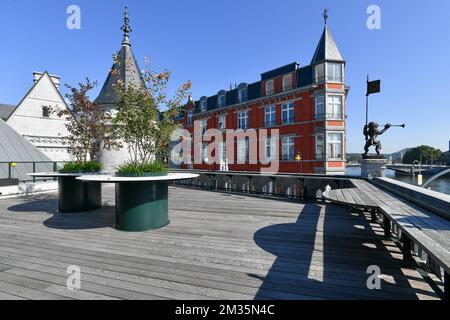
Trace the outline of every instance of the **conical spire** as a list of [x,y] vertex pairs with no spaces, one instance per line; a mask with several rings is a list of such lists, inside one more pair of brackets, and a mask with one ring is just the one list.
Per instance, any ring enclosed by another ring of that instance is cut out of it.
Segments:
[[325,9],[323,14],[325,25],[324,30],[312,60],[310,64],[316,64],[325,61],[325,60],[330,61],[345,61],[342,57],[330,31],[328,27],[328,9]]
[[129,18],[128,11],[128,7],[125,7],[124,16],[124,24],[121,28],[122,31],[124,32],[123,37],[122,45],[127,45],[131,46],[131,44],[129,38],[129,33],[133,31],[132,30],[129,24]]
[[118,93],[115,88],[115,86],[119,80],[126,86],[132,85],[137,88],[141,87],[145,88],[145,82],[141,73],[137,62],[132,51],[131,44],[129,38],[129,34],[132,30],[129,24],[128,8],[125,6],[124,19],[124,24],[121,29],[124,32],[123,37],[122,46],[118,53],[115,56],[114,63],[111,69],[99,95],[96,99],[95,103],[108,106],[109,107],[114,108],[117,103],[121,101]]

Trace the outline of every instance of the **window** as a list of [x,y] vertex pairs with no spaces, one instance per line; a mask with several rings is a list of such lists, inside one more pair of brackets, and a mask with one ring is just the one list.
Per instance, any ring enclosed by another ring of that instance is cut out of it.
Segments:
[[238,95],[239,102],[245,102],[247,99],[247,88],[241,88],[242,89],[239,89],[238,94],[239,96]]
[[204,135],[206,133],[207,129],[207,119],[201,119],[199,125],[200,123],[200,129],[201,135]]
[[217,147],[216,152],[218,152],[218,156],[217,154],[216,159],[218,159],[221,164],[225,163],[226,157],[226,143],[224,142],[220,142]]
[[244,130],[248,129],[248,112],[246,111],[244,112],[242,112],[238,113],[238,129],[240,129]]
[[201,112],[205,112],[207,109],[207,102],[206,98],[205,98],[201,100],[200,103]]
[[295,150],[294,141],[294,137],[290,136],[291,137],[282,137],[282,159],[285,160],[294,160],[295,154],[294,156]]
[[292,89],[292,74],[288,74],[290,75],[285,75],[283,78],[283,91],[287,91]]
[[249,156],[249,141],[246,137],[246,139],[241,139],[236,142],[238,142],[237,147],[238,155],[237,157],[238,163],[243,163],[248,162]]
[[341,133],[328,133],[327,136],[327,158],[330,159],[342,159],[343,148],[343,144],[342,142],[343,138],[343,134]]
[[274,80],[268,80],[265,85],[266,87],[266,95],[270,95],[274,94]]
[[327,98],[327,118],[336,119],[342,119],[343,114],[342,105],[342,96],[338,95],[328,95]]
[[47,118],[51,117],[50,116],[50,108],[47,106],[43,106],[42,109],[42,117]]
[[282,123],[285,124],[294,123],[294,102],[282,105]]
[[323,82],[325,79],[325,72],[324,63],[323,63],[315,66],[315,82],[317,83]]
[[315,154],[316,159],[324,159],[324,134],[318,134],[316,135],[315,148]]
[[275,160],[277,159],[276,148],[276,141],[275,139],[271,137],[267,137],[266,139],[265,150],[265,160],[269,161],[270,160]]
[[218,115],[217,126],[220,131],[221,130],[225,130],[226,128],[226,115],[220,115],[219,117]]
[[187,123],[188,125],[192,125],[193,121],[193,111],[189,111],[188,114],[187,119]]
[[338,63],[327,63],[327,81],[336,82],[343,82],[342,73],[342,64]]
[[265,126],[272,126],[276,125],[276,108],[275,106],[265,107]]
[[324,119],[325,117],[324,100],[324,96],[322,95],[316,97],[316,119]]
[[218,97],[218,106],[220,107],[224,107],[225,105],[225,94],[220,94]]

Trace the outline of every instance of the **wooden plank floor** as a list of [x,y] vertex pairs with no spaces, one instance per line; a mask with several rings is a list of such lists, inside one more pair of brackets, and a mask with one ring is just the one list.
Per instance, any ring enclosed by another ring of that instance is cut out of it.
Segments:
[[[416,270],[401,267],[401,252],[393,242],[384,240],[382,230],[377,224],[371,224],[369,215],[350,212],[343,207],[321,204],[302,204],[180,188],[170,188],[170,225],[163,229],[141,233],[125,233],[114,230],[113,188],[104,188],[105,208],[93,212],[76,214],[60,214],[56,212],[57,207],[56,194],[0,200],[0,299],[437,299],[436,294]],[[70,264],[81,267],[81,290],[71,291],[66,288],[67,268]],[[366,268],[371,265],[378,265],[381,269],[381,290],[368,290]]]

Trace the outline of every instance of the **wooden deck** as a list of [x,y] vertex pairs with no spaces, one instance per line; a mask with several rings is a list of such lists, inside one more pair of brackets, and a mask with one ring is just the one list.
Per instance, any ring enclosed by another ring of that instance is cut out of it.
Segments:
[[[105,188],[104,197],[107,207],[93,212],[77,214],[57,214],[56,195],[50,195],[0,200],[0,299],[437,299],[436,295],[417,270],[400,267],[402,256],[398,247],[391,241],[384,240],[382,228],[376,224],[370,224],[370,215],[355,213],[336,205],[302,204],[180,188],[170,188],[170,226],[159,230],[142,233],[125,233],[114,230],[113,188]],[[81,266],[81,291],[71,291],[66,288],[66,268],[71,265]],[[371,265],[378,265],[382,272],[381,290],[368,290],[366,268]]]

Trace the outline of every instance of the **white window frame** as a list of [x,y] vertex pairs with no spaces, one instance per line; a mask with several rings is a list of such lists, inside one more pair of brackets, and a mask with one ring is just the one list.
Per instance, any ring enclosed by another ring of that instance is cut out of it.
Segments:
[[325,63],[320,63],[322,64],[315,65],[314,70],[314,74],[315,82],[318,83],[323,83],[326,78],[326,73],[325,75],[326,69]]
[[[295,122],[295,103],[293,102],[290,102],[282,104],[281,110],[282,124],[291,124]],[[292,112],[292,117],[291,119],[290,112],[291,110]],[[285,113],[288,116],[286,117],[285,118]]]
[[[249,125],[248,120],[248,111],[238,112],[238,120],[237,127],[238,131],[239,129],[244,130],[248,129]],[[245,123],[245,126],[242,125]]]
[[[325,134],[323,133],[319,133],[315,135],[315,158],[318,160],[325,160]],[[319,137],[321,137],[321,143],[319,143]],[[319,152],[319,146],[321,146],[321,152]]]
[[226,104],[226,99],[225,94],[222,94],[218,96],[218,106],[220,107],[224,107]]
[[247,163],[249,160],[249,141],[246,137],[245,139],[238,139],[237,144],[237,160],[240,164]]
[[271,95],[273,95],[275,91],[275,84],[273,79],[266,81],[265,86],[266,96]]
[[240,103],[243,102],[245,102],[247,99],[247,88],[242,88],[238,90],[238,98]]
[[289,74],[284,76],[283,77],[282,83],[283,87],[283,91],[288,91],[292,89],[293,87],[292,83],[293,79],[292,74]]
[[207,109],[207,99],[204,99],[200,101],[200,106],[201,112],[205,112]]
[[[265,107],[264,120],[264,125],[267,127],[276,125],[276,106],[267,106],[269,107]],[[270,116],[270,120],[268,123],[267,120],[267,116]]]
[[189,112],[188,110],[187,123],[188,125],[192,125],[193,123],[193,112],[191,109]]
[[216,157],[220,164],[225,164],[226,160],[226,142],[223,141],[218,143],[216,151],[218,153],[218,157]]
[[[326,117],[325,97],[326,96],[322,94],[315,97],[315,115],[317,120],[324,120]],[[321,106],[321,111],[319,111],[319,106]]]
[[[343,72],[342,68],[343,64],[341,63],[337,63],[327,62],[326,65],[326,76],[327,82],[343,83]],[[331,70],[331,75],[330,72],[330,68]],[[332,66],[331,67],[331,68],[328,67]]]
[[[344,99],[343,95],[332,94],[328,94],[326,99],[327,103],[326,109],[327,107],[326,115],[327,113],[327,119],[335,119],[339,120],[343,119],[343,107]],[[339,101],[333,100],[337,97]]]
[[[295,156],[295,137],[293,136],[283,136],[282,139],[282,160],[289,161],[290,161],[294,160]],[[293,149],[291,155],[291,148]]]
[[[344,148],[343,149],[344,143],[344,133],[342,132],[336,132],[332,131],[334,132],[327,132],[326,140],[326,144],[327,160],[343,160],[344,158],[343,152]],[[334,137],[331,136],[337,135],[340,136],[340,140],[334,140]],[[340,148],[336,146],[340,145]]]
[[[220,130],[225,130],[226,128],[226,115],[220,115],[218,116],[217,117],[217,128]],[[221,125],[222,123],[222,127]]]
[[265,153],[264,153],[266,162],[267,161],[270,161],[277,160],[276,149],[276,139],[272,137],[266,137],[265,146]]
[[203,119],[199,120],[200,122],[200,130],[202,137],[205,134],[208,128],[208,123],[207,119]]

